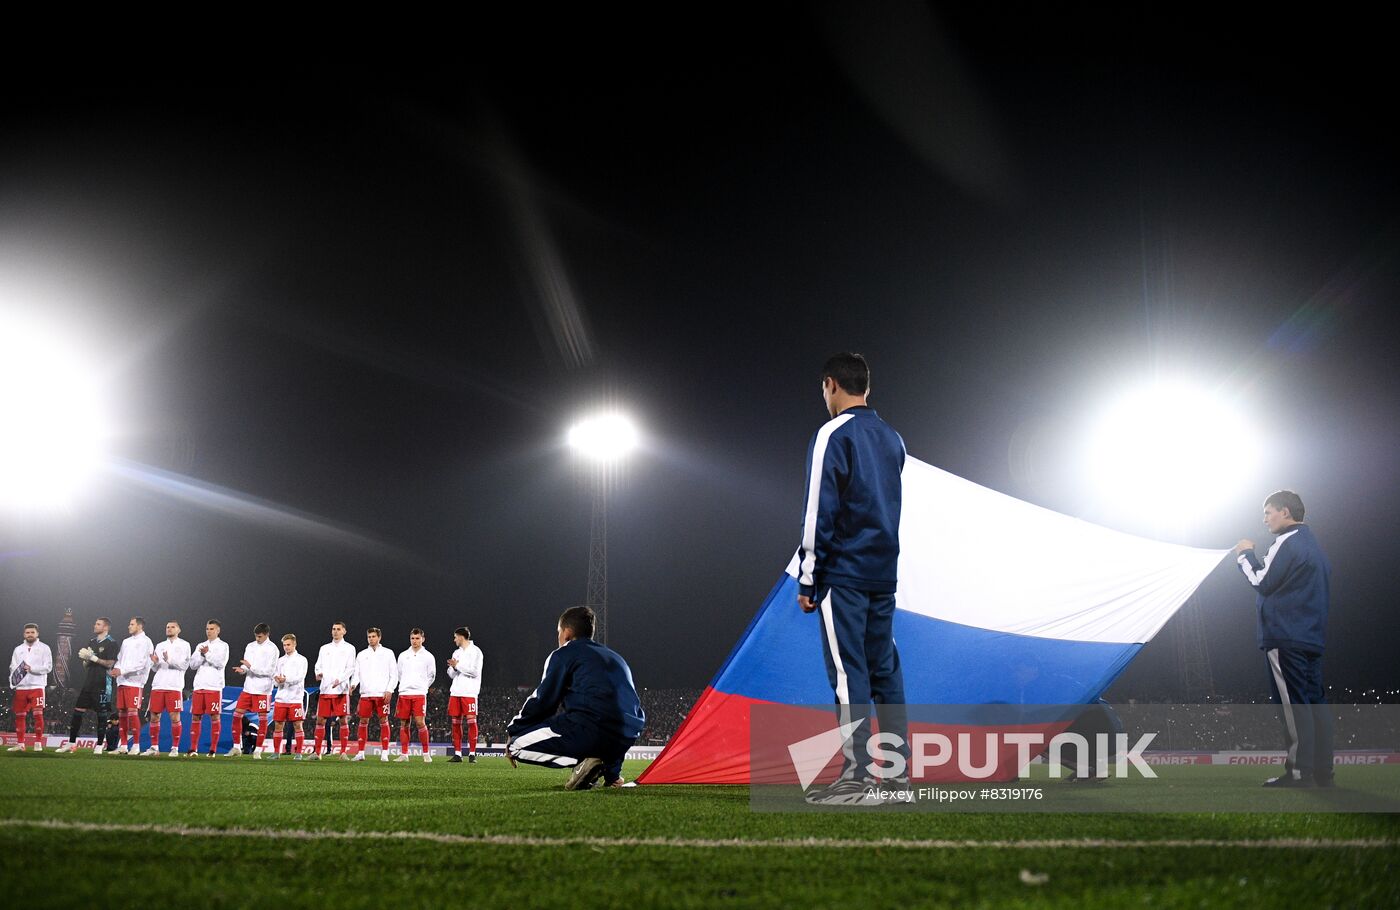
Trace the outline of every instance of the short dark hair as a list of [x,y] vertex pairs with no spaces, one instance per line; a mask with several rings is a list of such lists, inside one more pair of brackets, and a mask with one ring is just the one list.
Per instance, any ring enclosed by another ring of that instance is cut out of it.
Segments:
[[378,627],[368,627],[366,634],[373,634],[378,635],[382,637],[382,630]]
[[1269,506],[1281,511],[1287,508],[1292,519],[1299,522],[1303,521],[1305,512],[1304,504],[1298,494],[1290,490],[1281,490],[1273,493],[1265,500],[1264,505]]
[[94,621],[104,623],[110,628],[111,624],[111,620],[105,616],[100,616]]
[[132,621],[136,622],[143,630],[146,623],[143,617],[139,616],[133,616]]
[[860,395],[867,393],[870,387],[870,372],[867,360],[859,353],[840,353],[829,358],[823,367],[821,377],[823,382],[828,378],[832,378],[840,388],[849,394]]
[[469,640],[471,639],[471,634],[469,628],[465,626],[461,626],[454,630],[454,635],[460,635]]
[[270,626],[265,623],[257,623],[253,629],[254,634],[270,634]]
[[558,624],[561,629],[571,630],[576,638],[591,639],[594,634],[596,619],[596,615],[592,608],[587,606],[577,606],[566,609],[560,616]]
[[220,621],[216,619],[209,619],[206,621],[206,625],[213,625],[217,627],[221,630],[222,626]]
[[338,625],[342,627],[342,629],[349,629],[346,623],[342,621],[337,620],[332,623],[333,627]]
[[37,632],[39,629],[38,625],[34,623],[28,623],[23,626],[24,630],[33,629]]
[[410,636],[417,635],[427,638],[426,637],[424,630],[418,627],[415,627],[410,630]]

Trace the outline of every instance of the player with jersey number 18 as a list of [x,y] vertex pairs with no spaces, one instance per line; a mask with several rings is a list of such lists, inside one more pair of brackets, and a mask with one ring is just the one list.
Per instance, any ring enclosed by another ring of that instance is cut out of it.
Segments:
[[181,630],[178,622],[171,621],[166,624],[166,640],[154,648],[150,657],[153,673],[149,710],[150,744],[144,755],[149,756],[159,755],[159,734],[162,715],[169,714],[172,743],[169,755],[178,758],[182,733],[183,689],[191,653],[190,644],[178,636]]

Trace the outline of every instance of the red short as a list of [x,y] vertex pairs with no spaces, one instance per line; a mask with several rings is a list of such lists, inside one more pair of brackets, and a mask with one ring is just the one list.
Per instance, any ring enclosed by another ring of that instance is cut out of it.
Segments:
[[387,719],[389,717],[390,703],[388,698],[362,696],[358,703],[358,717],[366,719],[377,716]]
[[267,714],[269,696],[265,694],[250,694],[245,691],[240,693],[236,709],[245,713],[249,711],[260,714]]
[[222,699],[221,692],[209,690],[196,690],[192,697],[192,715],[220,714],[222,710]]
[[178,691],[160,690],[152,690],[149,705],[149,711],[154,714],[170,712],[178,716],[181,712],[183,707],[182,698],[182,693]]
[[301,721],[305,719],[306,713],[305,709],[301,703],[278,703],[274,705],[274,722],[291,721]]
[[396,713],[397,719],[406,720],[412,717],[426,717],[426,695],[399,695],[397,703]]
[[475,697],[461,696],[450,696],[448,706],[448,716],[473,718],[477,716],[477,703]]
[[13,704],[13,712],[16,717],[21,717],[31,711],[37,715],[42,715],[44,707],[44,690],[41,688],[15,689]]
[[317,716],[321,718],[344,716],[348,714],[348,695],[342,694],[338,695],[319,695],[317,705]]
[[142,690],[134,686],[117,686],[117,709],[139,711],[142,704]]

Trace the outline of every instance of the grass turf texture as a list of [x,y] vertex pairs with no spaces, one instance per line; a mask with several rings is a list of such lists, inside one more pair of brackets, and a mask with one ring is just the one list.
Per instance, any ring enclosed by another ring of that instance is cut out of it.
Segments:
[[[0,818],[0,887],[30,908],[94,903],[147,907],[155,895],[177,895],[184,906],[406,907],[508,901],[512,907],[665,906],[1023,906],[1388,906],[1400,905],[1400,846],[1251,848],[1245,842],[1278,839],[1400,841],[1400,816],[1381,814],[1179,814],[753,813],[746,787],[653,787],[573,794],[561,792],[562,774],[483,758],[478,765],[263,761],[41,755],[0,755],[0,777],[10,795]],[[969,841],[1095,839],[1129,842],[1200,839],[1228,843],[1212,846],[910,848],[878,845],[880,839]],[[504,842],[451,843],[394,839],[283,838],[173,833],[180,828],[302,831],[419,832],[504,838]],[[163,826],[170,833],[125,833],[16,825],[22,819]],[[1205,768],[1230,785],[1251,789],[1262,775],[1259,768]],[[723,846],[610,843],[631,839],[734,841]],[[531,844],[511,838],[596,838],[590,843]],[[777,842],[807,838],[818,842],[793,848]],[[822,845],[837,839],[870,842],[859,846]]]

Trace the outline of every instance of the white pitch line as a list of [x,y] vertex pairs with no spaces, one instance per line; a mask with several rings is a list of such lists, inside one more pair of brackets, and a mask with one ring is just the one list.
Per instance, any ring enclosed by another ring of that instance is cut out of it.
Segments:
[[658,847],[702,849],[752,848],[801,849],[823,848],[842,849],[876,847],[914,850],[991,848],[1016,850],[1066,848],[1129,849],[1172,848],[1325,849],[1345,848],[1368,849],[1400,847],[1400,839],[1344,839],[1282,838],[1251,840],[1199,839],[1132,840],[1112,839],[1026,839],[1014,840],[777,838],[773,839],[619,838],[591,837],[543,837],[524,835],[465,835],[412,831],[349,831],[282,829],[220,828],[143,824],[112,824],[46,819],[10,819],[0,819],[0,828],[38,828],[47,830],[168,835],[191,837],[270,839],[298,841],[334,840],[339,841],[384,840],[424,841],[441,844],[546,847],[584,846],[604,848]]

